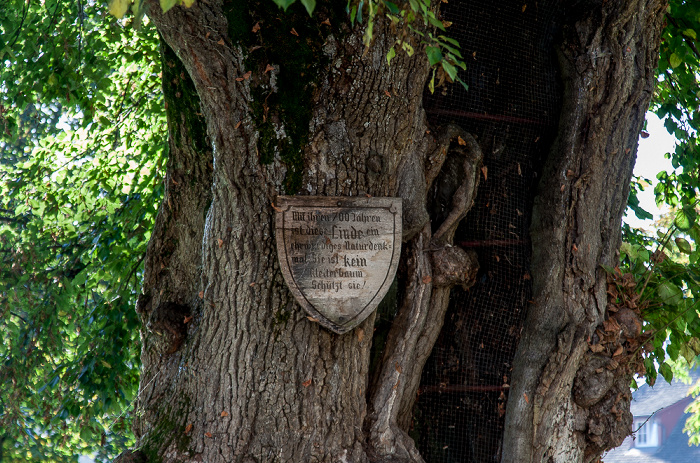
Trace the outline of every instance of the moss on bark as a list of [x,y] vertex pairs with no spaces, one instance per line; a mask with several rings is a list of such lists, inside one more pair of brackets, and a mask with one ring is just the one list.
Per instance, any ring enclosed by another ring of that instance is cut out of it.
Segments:
[[[161,53],[164,99],[168,125],[172,131],[171,138],[178,148],[184,138],[191,142],[194,150],[201,153],[209,149],[206,137],[206,122],[202,114],[198,95],[192,81],[185,68],[172,49],[161,39]],[[179,121],[175,118],[181,118],[189,134],[185,137],[181,137]]]
[[327,36],[334,30],[331,21],[338,16],[337,5],[319,5],[311,19],[301,4],[296,3],[286,11],[281,10],[272,2],[267,1],[257,2],[252,5],[237,1],[227,3],[225,8],[231,40],[249,50],[246,68],[262,78],[251,81],[252,115],[259,132],[258,147],[261,163],[269,164],[277,158],[287,167],[285,186],[287,193],[297,193],[301,185],[303,169],[303,151],[308,142],[309,128],[312,112],[312,97],[319,81],[319,72],[329,65],[322,48]]

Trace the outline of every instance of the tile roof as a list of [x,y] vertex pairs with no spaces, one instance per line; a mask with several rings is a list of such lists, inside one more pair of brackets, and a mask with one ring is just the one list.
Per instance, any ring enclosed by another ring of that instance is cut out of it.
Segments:
[[688,445],[688,436],[682,431],[686,420],[690,414],[684,414],[679,420],[668,438],[660,447],[652,448],[636,448],[632,447],[633,440],[631,436],[627,437],[621,446],[608,452],[602,459],[604,463],[696,463],[700,462],[700,447]]
[[[621,446],[608,452],[603,457],[604,463],[700,463],[700,447],[688,445],[688,436],[682,431],[689,414],[684,413],[678,421],[667,439],[661,446],[652,448],[634,448],[632,436],[627,437]],[[642,417],[649,416],[664,408],[686,398],[690,387],[700,379],[700,368],[690,372],[691,384],[686,384],[681,381],[673,381],[670,385],[660,377],[653,388],[645,384],[633,393],[633,400],[631,406],[631,411],[635,417]]]
[[696,369],[690,372],[691,383],[687,384],[681,381],[674,380],[670,385],[659,376],[653,388],[644,383],[638,390],[633,392],[633,400],[631,404],[631,411],[634,416],[648,416],[687,397],[689,388],[700,378],[700,369]]

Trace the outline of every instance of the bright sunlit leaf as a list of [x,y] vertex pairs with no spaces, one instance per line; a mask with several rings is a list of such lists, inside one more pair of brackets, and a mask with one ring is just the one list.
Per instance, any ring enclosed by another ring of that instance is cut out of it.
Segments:
[[675,53],[673,53],[670,57],[669,62],[672,68],[676,68],[682,63],[682,59]]
[[160,0],[160,5],[163,12],[167,12],[168,11],[176,5],[178,4],[178,0]]
[[109,12],[114,16],[120,19],[125,15],[131,3],[131,0],[110,0],[109,7]]

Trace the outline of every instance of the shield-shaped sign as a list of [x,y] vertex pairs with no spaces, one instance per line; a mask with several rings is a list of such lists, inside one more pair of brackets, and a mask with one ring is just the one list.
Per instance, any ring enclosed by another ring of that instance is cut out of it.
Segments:
[[383,298],[391,285],[399,262],[402,232],[401,198],[293,196],[278,196],[276,204],[276,234],[278,257],[286,283],[302,307],[323,326],[339,334],[349,331],[369,316]]

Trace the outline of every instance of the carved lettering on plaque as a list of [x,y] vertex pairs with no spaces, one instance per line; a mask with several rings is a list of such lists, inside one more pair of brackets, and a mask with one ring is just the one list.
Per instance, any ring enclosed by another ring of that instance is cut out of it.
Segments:
[[402,231],[401,198],[322,197],[314,196],[279,196],[276,203],[276,235],[278,254],[282,272],[289,288],[303,308],[323,326],[339,334],[349,331],[363,321],[379,304],[391,285],[399,262]]

